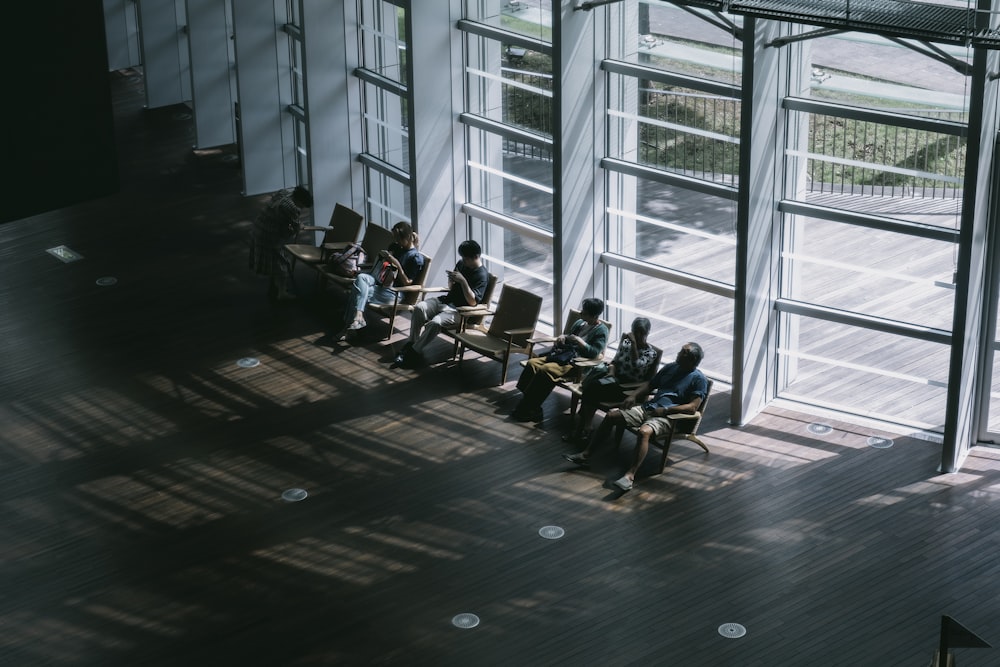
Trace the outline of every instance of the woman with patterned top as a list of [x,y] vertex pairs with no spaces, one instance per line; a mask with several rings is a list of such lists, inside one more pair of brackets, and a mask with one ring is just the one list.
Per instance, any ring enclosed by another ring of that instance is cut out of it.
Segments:
[[607,375],[595,382],[583,382],[580,414],[574,431],[563,438],[566,442],[585,442],[589,439],[591,422],[600,404],[606,402],[619,403],[627,396],[620,383],[635,383],[647,381],[655,371],[657,360],[656,350],[648,343],[648,337],[651,327],[650,321],[642,316],[633,320],[630,331],[623,335],[614,359],[607,367]]

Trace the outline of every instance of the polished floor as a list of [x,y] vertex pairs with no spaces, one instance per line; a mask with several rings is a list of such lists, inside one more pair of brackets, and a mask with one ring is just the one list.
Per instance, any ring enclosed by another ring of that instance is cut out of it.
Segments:
[[[927,665],[937,644],[941,614],[949,614],[991,643],[1000,645],[1000,536],[1000,450],[977,447],[959,474],[938,475],[939,444],[828,419],[829,432],[809,428],[816,418],[775,407],[740,429],[726,425],[726,390],[714,394],[702,432],[710,454],[685,441],[675,443],[665,474],[651,477],[652,456],[632,493],[611,490],[632,442],[605,454],[592,471],[575,470],[561,459],[566,395],[551,396],[541,425],[512,423],[507,416],[517,399],[512,380],[498,388],[499,365],[470,355],[456,367],[444,342],[434,348],[435,363],[419,372],[390,370],[391,344],[380,341],[380,320],[351,345],[323,338],[340,305],[300,272],[301,301],[271,306],[263,283],[246,270],[246,233],[261,198],[242,198],[232,150],[193,151],[190,118],[185,107],[143,110],[139,75],[112,74],[123,180],[120,194],[0,226],[0,486],[2,575],[0,665],[627,665]],[[1000,664],[996,649],[956,649],[962,667]],[[64,244],[83,257],[66,263],[45,251]],[[475,614],[481,622],[468,630],[452,624],[458,614]],[[743,638],[719,633],[724,623],[744,626]],[[309,493],[299,503],[281,500],[289,488]],[[889,449],[869,446],[871,436],[892,437]],[[561,540],[541,537],[546,526],[563,528]],[[236,362],[252,356],[261,364],[245,369]]]

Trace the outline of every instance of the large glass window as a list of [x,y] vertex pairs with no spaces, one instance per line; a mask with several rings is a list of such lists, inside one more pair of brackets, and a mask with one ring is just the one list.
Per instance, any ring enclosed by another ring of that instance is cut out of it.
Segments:
[[609,40],[608,58],[602,63],[608,89],[606,179],[608,202],[606,213],[605,284],[614,325],[626,329],[635,315],[648,316],[654,323],[652,338],[663,342],[669,356],[680,341],[696,340],[706,349],[706,366],[715,378],[729,379],[733,347],[733,302],[736,259],[736,206],[739,165],[739,64],[733,34],[719,28],[733,23],[729,17],[709,23],[671,4],[652,1],[620,6],[620,38]]
[[[942,62],[873,36],[849,33],[833,38],[819,38],[800,45],[801,69],[790,74],[792,96],[786,98],[785,197],[781,228],[780,303],[779,396],[934,429],[943,426],[955,291],[955,281],[966,151],[964,77]],[[870,58],[908,62],[911,68],[894,67],[898,81],[885,81]],[[950,49],[954,65],[962,66],[966,49]]]
[[548,39],[550,16],[547,3],[527,8],[508,2],[497,16],[484,16],[479,2],[468,5],[465,27],[465,111],[460,118],[466,127],[466,162],[467,202],[463,209],[469,215],[471,236],[481,242],[487,267],[504,282],[545,295],[543,317],[554,310],[551,300],[553,279],[552,248],[553,221],[552,98],[553,83],[551,45],[543,41],[523,40],[523,34]]
[[361,67],[356,71],[361,89],[363,147],[360,159],[365,166],[366,218],[388,227],[401,220],[411,221],[409,114],[410,95],[408,86],[407,57],[406,8],[385,0],[361,0],[359,18],[359,42]]

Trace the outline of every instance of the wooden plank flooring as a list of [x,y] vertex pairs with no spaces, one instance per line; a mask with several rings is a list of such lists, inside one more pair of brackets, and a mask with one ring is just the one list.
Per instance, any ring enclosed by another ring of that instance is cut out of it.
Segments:
[[[124,181],[120,195],[0,226],[0,360],[0,494],[3,518],[0,665],[626,665],[926,665],[937,644],[940,614],[947,613],[998,645],[1000,451],[976,448],[961,474],[937,475],[939,446],[916,437],[898,437],[890,450],[867,447],[870,430],[838,421],[825,437],[808,433],[809,416],[772,408],[741,429],[726,425],[726,392],[716,394],[702,431],[711,455],[684,441],[676,443],[665,475],[644,478],[624,497],[608,489],[628,451],[607,452],[591,472],[574,470],[560,459],[565,395],[552,395],[541,426],[512,423],[506,416],[518,398],[512,382],[497,388],[498,365],[469,355],[460,369],[448,361],[444,342],[433,350],[443,361],[421,372],[388,370],[389,348],[374,335],[355,346],[317,346],[337,306],[302,274],[303,300],[275,307],[264,300],[265,285],[246,271],[245,236],[260,199],[239,197],[239,174],[224,152],[193,154],[183,107],[143,111],[137,77],[113,76]],[[962,667],[998,664],[997,649],[957,649]],[[63,243],[85,259],[65,265],[43,251]],[[464,611],[481,617],[479,628],[456,629],[450,620]],[[746,638],[724,639],[716,629],[727,622],[746,625]],[[304,502],[284,503],[279,494],[292,487],[310,492]],[[546,524],[565,528],[565,538],[545,541],[537,533]],[[262,360],[256,369],[235,366],[246,355]],[[94,280],[112,274],[119,283],[99,288]]]

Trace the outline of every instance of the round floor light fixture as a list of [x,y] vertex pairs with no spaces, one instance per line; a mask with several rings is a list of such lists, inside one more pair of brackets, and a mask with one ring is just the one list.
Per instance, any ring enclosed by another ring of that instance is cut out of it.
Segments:
[[809,432],[815,435],[827,435],[833,431],[833,427],[827,424],[821,423],[809,423],[806,428]]
[[298,488],[292,488],[284,491],[281,496],[284,501],[289,502],[298,502],[304,500],[308,495],[306,490]]
[[736,623],[725,623],[720,625],[718,629],[719,634],[727,638],[740,638],[746,635],[747,630],[743,625]]
[[461,613],[453,617],[452,623],[455,627],[463,629],[469,629],[477,627],[480,623],[480,619],[477,615],[470,613]]
[[260,360],[256,358],[250,357],[245,357],[237,360],[237,366],[241,368],[252,368],[256,367],[260,365]]
[[543,538],[553,540],[562,538],[565,534],[565,530],[558,526],[549,525],[551,526],[543,526],[539,531],[539,535]]

